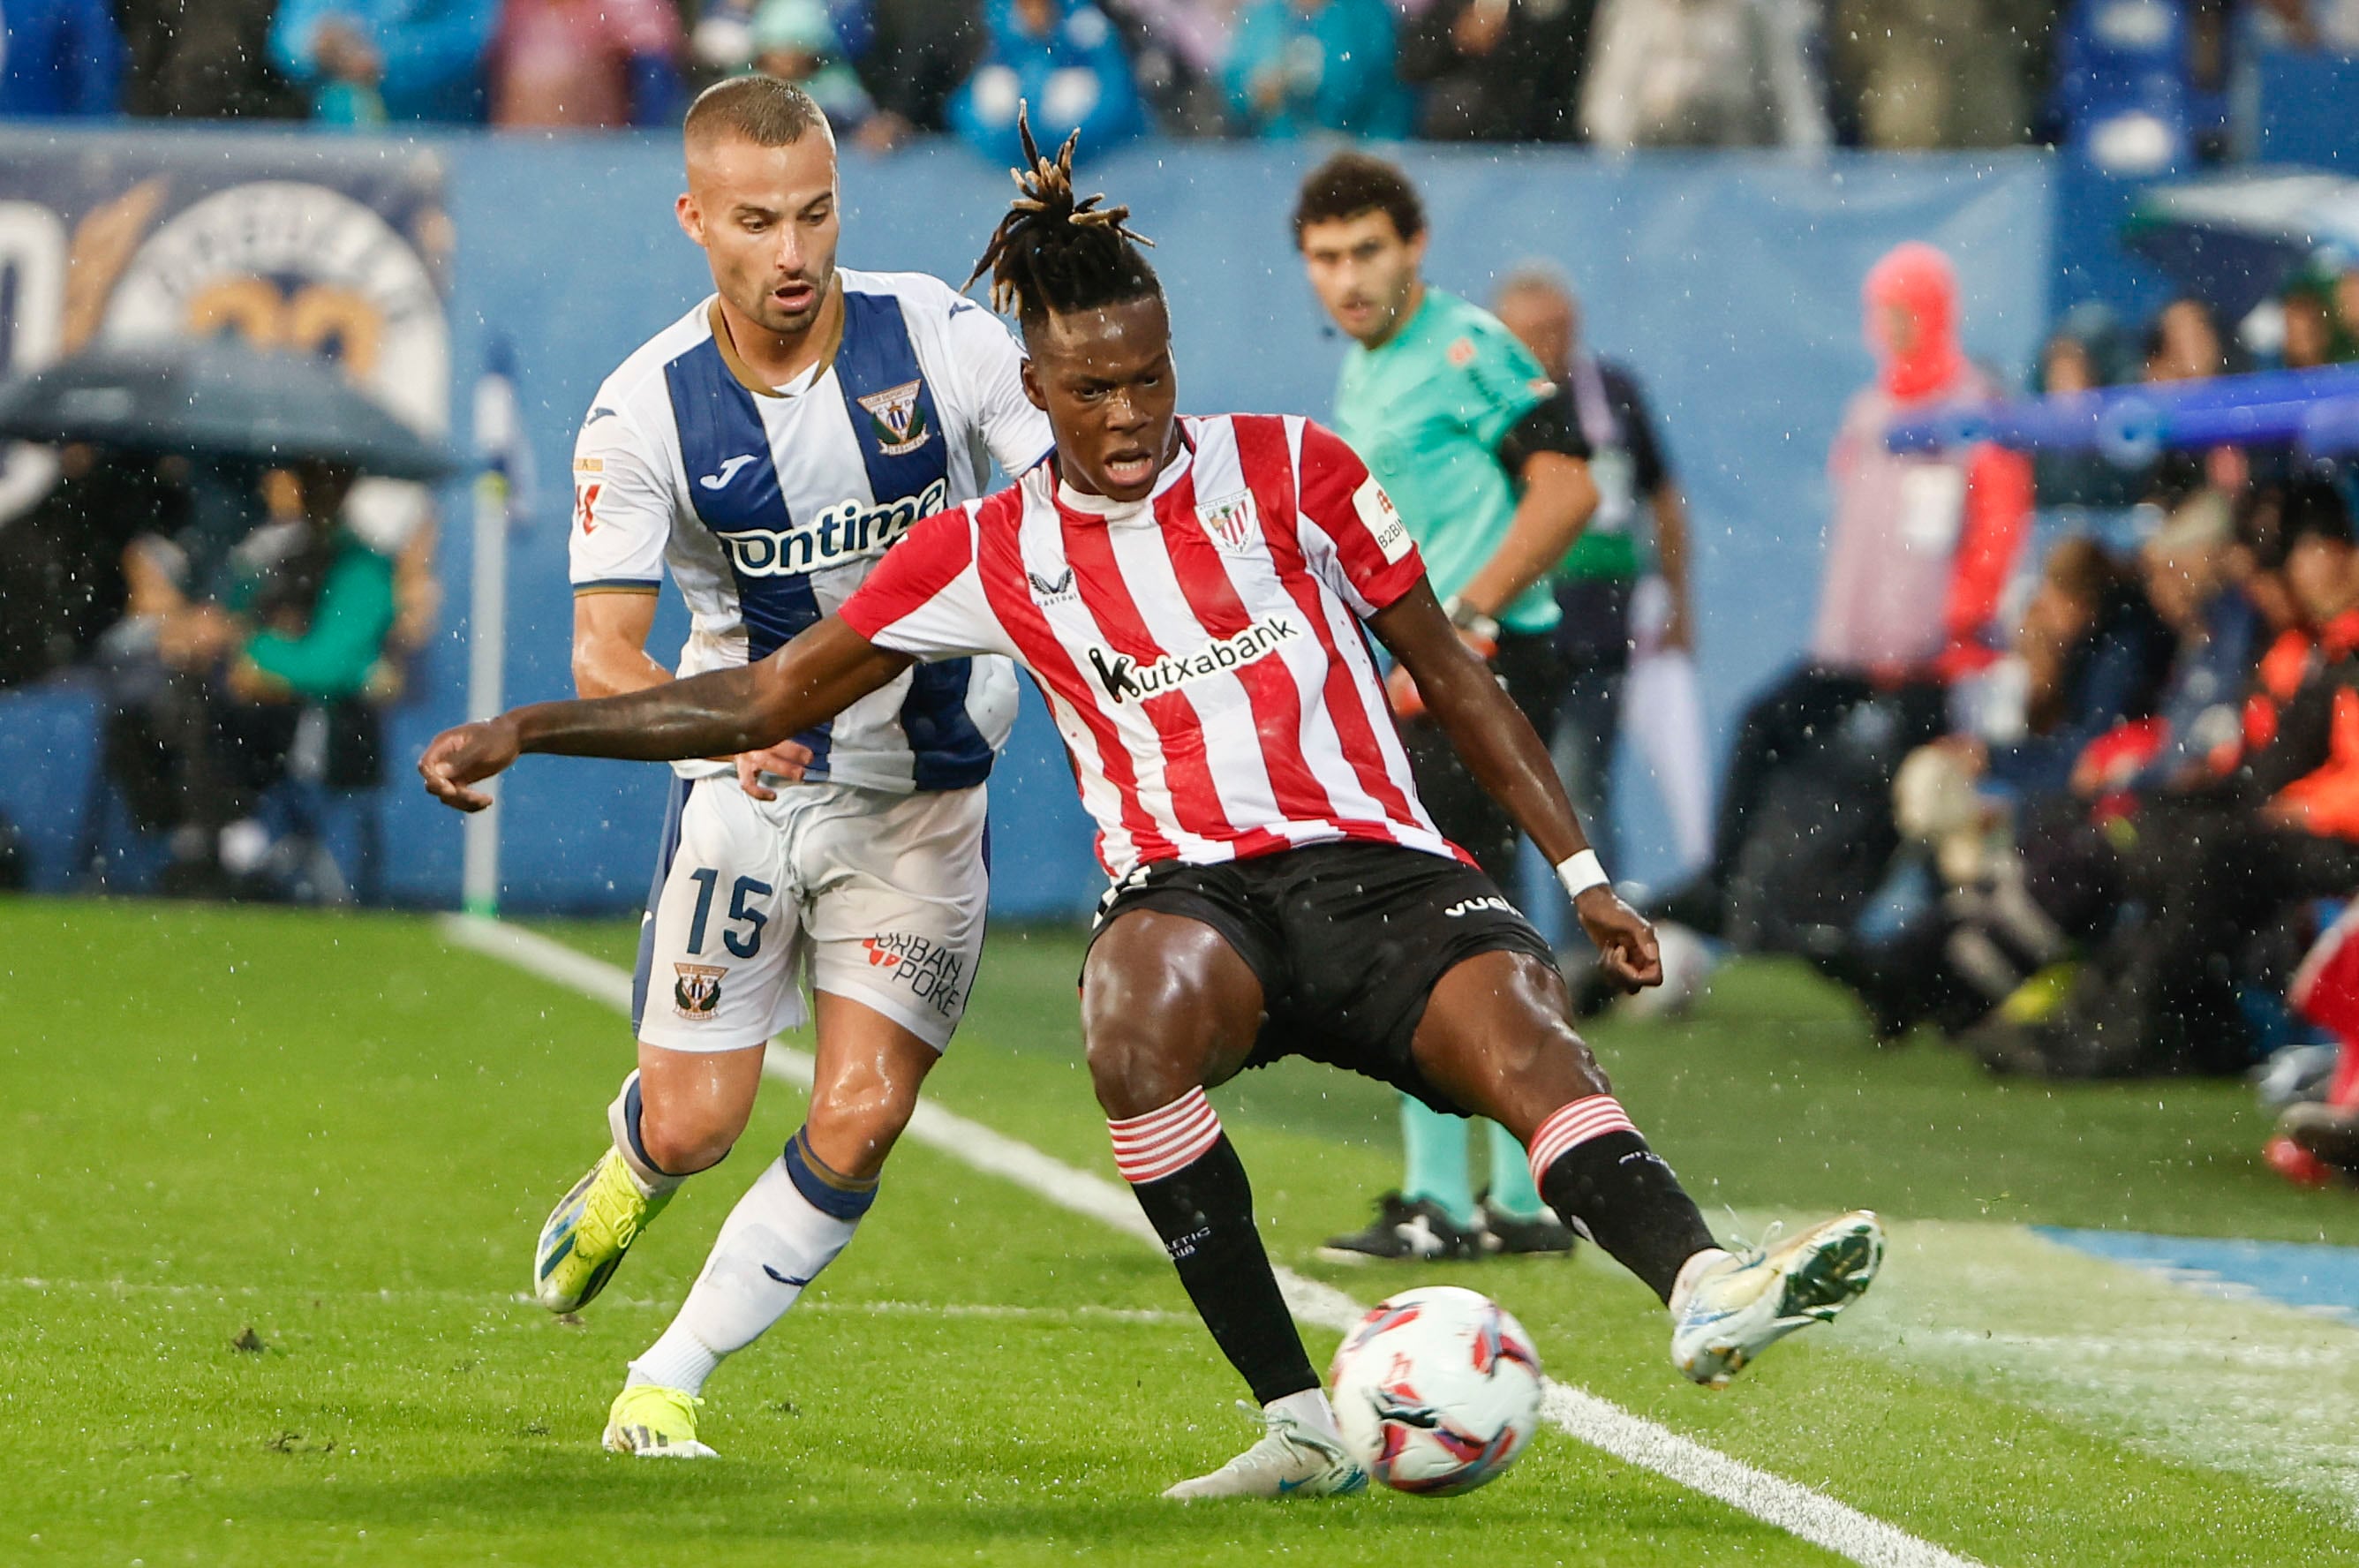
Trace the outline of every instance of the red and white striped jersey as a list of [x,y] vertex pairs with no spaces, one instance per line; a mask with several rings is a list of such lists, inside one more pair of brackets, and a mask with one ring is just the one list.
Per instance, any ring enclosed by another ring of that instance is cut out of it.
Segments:
[[842,618],[870,642],[927,660],[995,652],[1013,657],[1037,681],[1071,754],[1082,800],[1099,825],[1098,858],[1115,878],[1147,862],[1219,863],[1321,842],[1368,839],[1456,857],[1420,804],[1361,623],[1408,593],[1424,575],[1417,549],[1382,489],[1342,438],[1299,417],[1238,416],[1182,419],[1183,447],[1146,501],[1123,505],[1071,490],[1044,463],[1012,488],[920,521],[841,608]]

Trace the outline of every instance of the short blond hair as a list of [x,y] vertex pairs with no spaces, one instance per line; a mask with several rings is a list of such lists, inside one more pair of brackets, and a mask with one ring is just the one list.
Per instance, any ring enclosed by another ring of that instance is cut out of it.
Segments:
[[753,72],[724,79],[701,92],[689,107],[683,124],[683,140],[691,147],[728,134],[743,137],[761,147],[774,147],[796,144],[815,128],[832,136],[824,114],[812,98],[799,87],[767,74]]

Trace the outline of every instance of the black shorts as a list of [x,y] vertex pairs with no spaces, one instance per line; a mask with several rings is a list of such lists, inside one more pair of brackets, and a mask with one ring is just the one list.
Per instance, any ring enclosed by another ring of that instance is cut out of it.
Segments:
[[1266,1018],[1246,1068],[1299,1055],[1395,1085],[1441,1112],[1469,1114],[1419,1073],[1410,1046],[1434,985],[1459,962],[1491,950],[1525,953],[1554,964],[1549,944],[1481,869],[1398,845],[1353,842],[1316,845],[1209,866],[1166,861],[1144,866],[1109,889],[1098,907],[1092,939],[1125,912],[1150,909],[1194,919],[1218,931],[1261,980]]

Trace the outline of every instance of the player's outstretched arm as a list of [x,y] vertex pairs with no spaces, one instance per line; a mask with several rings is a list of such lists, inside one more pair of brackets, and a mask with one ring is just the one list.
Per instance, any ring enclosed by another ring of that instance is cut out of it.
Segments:
[[[1542,742],[1486,664],[1473,652],[1447,619],[1426,580],[1369,619],[1370,627],[1411,675],[1429,710],[1478,782],[1498,800],[1552,863],[1560,865],[1590,846]],[[1630,987],[1659,984],[1661,970],[1657,942],[1647,922],[1616,896],[1609,884],[1591,887],[1575,898],[1575,909],[1613,978]]]
[[429,792],[457,810],[480,811],[491,799],[471,786],[497,774],[524,752],[602,757],[631,760],[675,760],[762,749],[833,716],[860,698],[887,684],[913,662],[908,656],[877,648],[831,615],[760,662],[596,700],[537,703],[446,731],[430,742],[418,766]]

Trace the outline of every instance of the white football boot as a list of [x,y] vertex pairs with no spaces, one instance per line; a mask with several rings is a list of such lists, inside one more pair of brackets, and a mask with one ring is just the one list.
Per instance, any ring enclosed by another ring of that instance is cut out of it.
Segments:
[[1875,1214],[1857,1210],[1813,1226],[1784,1243],[1730,1253],[1701,1267],[1683,1292],[1674,1291],[1671,1357],[1682,1374],[1699,1384],[1719,1388],[1775,1342],[1809,1324],[1832,1319],[1872,1283],[1883,1258],[1885,1239]]
[[1176,1484],[1162,1494],[1163,1497],[1185,1501],[1232,1497],[1276,1497],[1340,1496],[1364,1490],[1369,1476],[1334,1439],[1314,1431],[1290,1413],[1267,1411],[1241,1400],[1238,1407],[1266,1426],[1266,1434],[1247,1450],[1212,1473]]

